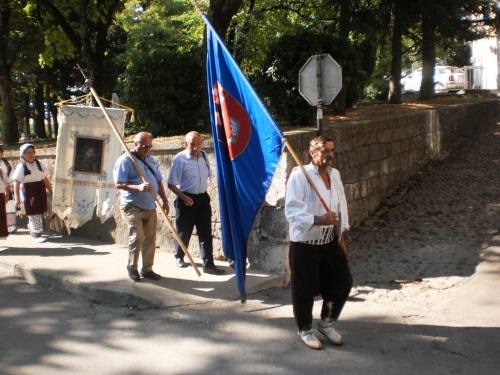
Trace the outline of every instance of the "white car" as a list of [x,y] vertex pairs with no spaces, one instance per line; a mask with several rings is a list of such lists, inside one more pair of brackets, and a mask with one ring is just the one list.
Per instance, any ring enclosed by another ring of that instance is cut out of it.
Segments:
[[[465,77],[464,70],[465,69],[451,66],[435,66],[434,83],[436,92],[442,91],[459,90],[465,88]],[[422,67],[408,70],[407,73],[401,80],[402,92],[418,92],[420,89],[422,77]]]

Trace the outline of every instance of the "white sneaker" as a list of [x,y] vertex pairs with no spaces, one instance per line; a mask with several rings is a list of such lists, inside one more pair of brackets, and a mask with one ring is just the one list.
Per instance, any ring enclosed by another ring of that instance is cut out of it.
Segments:
[[342,336],[337,332],[335,330],[333,327],[332,323],[328,323],[323,321],[319,321],[317,326],[317,330],[326,337],[329,341],[335,345],[339,345],[339,346],[344,344],[344,340]]
[[27,227],[31,236],[35,238],[37,238],[39,235],[39,233],[33,230],[29,222],[27,226]]
[[42,243],[46,242],[47,238],[43,237],[39,236],[41,237],[37,237],[36,240],[38,243]]
[[321,343],[316,337],[312,331],[312,329],[310,329],[306,331],[299,331],[298,334],[301,340],[310,348],[318,350],[318,349],[322,349],[322,345]]

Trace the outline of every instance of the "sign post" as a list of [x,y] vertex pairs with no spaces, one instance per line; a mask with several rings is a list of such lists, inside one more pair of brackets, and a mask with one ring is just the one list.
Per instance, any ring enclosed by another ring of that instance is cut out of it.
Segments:
[[323,104],[329,105],[338,94],[342,87],[342,75],[340,65],[328,54],[314,55],[309,58],[299,72],[299,93],[312,105],[317,105],[317,115],[318,135],[322,134]]

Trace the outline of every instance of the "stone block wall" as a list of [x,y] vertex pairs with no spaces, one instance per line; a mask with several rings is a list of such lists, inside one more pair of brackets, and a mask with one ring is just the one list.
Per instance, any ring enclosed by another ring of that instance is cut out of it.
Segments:
[[[456,144],[464,134],[472,119],[479,116],[493,106],[498,105],[497,99],[473,103],[447,106],[408,113],[395,114],[362,121],[353,121],[324,126],[323,134],[331,137],[335,142],[334,167],[340,171],[347,197],[351,227],[359,225],[378,205],[401,185],[406,182],[428,162],[436,158],[446,149]],[[288,256],[288,228],[284,213],[284,202],[286,181],[292,169],[296,164],[289,152],[285,150],[259,218],[256,222],[249,240],[248,257],[251,264],[256,267],[267,271],[285,275],[285,282],[289,281]],[[310,128],[287,132],[286,137],[304,164],[309,162],[308,147],[309,141],[316,136],[316,129]]]
[[[346,192],[351,226],[357,226],[387,197],[403,183],[416,173],[429,161],[440,155],[444,149],[453,145],[462,137],[470,119],[480,115],[494,105],[498,105],[498,100],[487,100],[473,103],[447,106],[408,113],[395,114],[362,121],[347,121],[329,125],[324,123],[323,134],[331,137],[335,142],[334,166],[340,171]],[[296,164],[289,151],[285,149],[263,206],[250,235],[248,245],[248,258],[252,267],[278,274],[288,276],[288,228],[284,213],[284,205],[287,179],[292,169]],[[121,219],[118,201],[112,217],[103,223],[95,217],[80,228],[72,228],[70,223],[66,221],[66,229],[69,234],[110,242],[128,244],[127,228]],[[164,179],[168,177],[173,157],[183,149],[183,138],[175,137],[154,140],[153,156],[158,159]],[[288,141],[304,163],[309,163],[308,142],[317,135],[315,127],[285,132]],[[209,183],[209,192],[212,202],[212,224],[214,236],[214,256],[219,259],[223,258],[220,230],[219,207],[216,176]],[[160,251],[174,252],[174,240],[169,228],[162,215],[158,215],[157,246]],[[37,148],[36,154],[49,168],[53,177],[56,148]],[[215,173],[212,138],[204,138],[204,149],[208,154],[212,169]],[[197,236],[194,235],[189,248],[192,254],[199,256]],[[173,225],[174,215],[173,200],[175,195],[168,191],[170,206],[169,218]],[[6,151],[4,156],[17,165],[19,152]]]

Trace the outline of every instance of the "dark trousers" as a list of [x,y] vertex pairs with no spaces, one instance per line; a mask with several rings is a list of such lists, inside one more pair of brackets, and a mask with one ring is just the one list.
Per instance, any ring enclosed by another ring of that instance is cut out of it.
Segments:
[[[203,266],[213,264],[213,249],[211,223],[211,216],[212,214],[210,202],[210,197],[208,193],[198,194],[183,193],[191,197],[194,202],[192,206],[186,206],[183,200],[177,197],[175,198],[174,203],[176,218],[176,228],[186,248],[188,248],[190,240],[194,227],[196,226],[200,247],[200,252],[203,262]],[[175,241],[175,246],[176,252],[175,257],[183,259],[185,254],[177,241]]]
[[331,243],[322,245],[310,245],[302,243],[291,242],[289,259],[291,272],[291,285],[293,309],[294,315],[299,331],[311,329],[312,324],[312,314],[315,296],[321,295],[323,299],[321,318],[326,319],[337,320],[348,298],[353,282],[346,255],[335,238]]

